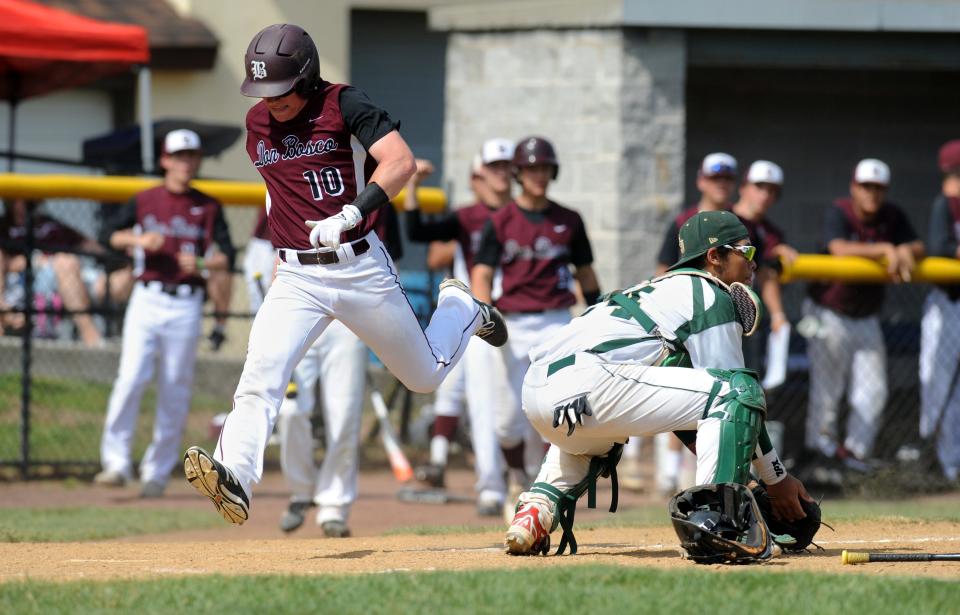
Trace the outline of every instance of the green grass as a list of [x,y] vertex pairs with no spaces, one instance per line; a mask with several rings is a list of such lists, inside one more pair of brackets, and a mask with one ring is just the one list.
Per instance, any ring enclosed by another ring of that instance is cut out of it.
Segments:
[[592,613],[724,613],[803,614],[855,612],[900,613],[949,613],[960,603],[960,583],[923,579],[876,577],[860,575],[777,574],[768,569],[735,570],[728,574],[693,567],[668,571],[595,565],[529,570],[373,574],[353,576],[285,576],[235,577],[209,576],[142,581],[49,583],[25,581],[0,585],[0,613],[74,613],[78,612],[193,613],[426,613],[526,613],[582,611]]
[[[130,508],[113,507],[71,507],[67,508],[0,508],[0,542],[56,542],[100,540],[126,536],[157,533],[190,529],[202,529],[222,525],[222,521],[216,516],[205,511],[191,510]],[[1,608],[0,612],[12,612]]]
[[[47,461],[97,462],[99,455],[99,442],[112,385],[77,379],[36,377],[31,388],[31,421],[30,454],[32,459]],[[20,447],[20,426],[21,386],[19,374],[0,375],[0,450],[5,460],[18,458]],[[185,435],[185,441],[208,444],[207,427],[212,416],[229,409],[231,400],[194,390]],[[156,397],[155,391],[152,386],[145,392],[141,405],[141,414],[135,439],[134,457],[139,458],[150,441]]]

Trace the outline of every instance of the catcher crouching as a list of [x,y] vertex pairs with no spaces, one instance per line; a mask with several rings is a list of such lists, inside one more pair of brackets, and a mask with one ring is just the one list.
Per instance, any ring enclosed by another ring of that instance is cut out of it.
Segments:
[[[697,455],[696,487],[676,495],[668,507],[682,547],[689,558],[701,563],[765,561],[774,555],[774,538],[759,501],[747,487],[751,466],[766,487],[764,502],[770,520],[794,526],[818,508],[799,480],[787,473],[765,430],[766,403],[755,372],[744,368],[742,337],[754,333],[760,319],[760,302],[749,286],[756,268],[746,229],[733,213],[703,211],[686,222],[679,231],[680,259],[662,276],[605,296],[533,350],[522,393],[523,409],[533,426],[551,444],[534,485],[520,496],[505,542],[508,554],[547,554],[552,530],[563,529],[556,554],[577,551],[573,528],[577,500],[587,492],[589,507],[594,507],[596,479],[610,476],[614,487],[610,511],[617,509],[616,464],[628,437],[674,431]],[[806,538],[777,533],[776,538],[786,545],[798,546]]]

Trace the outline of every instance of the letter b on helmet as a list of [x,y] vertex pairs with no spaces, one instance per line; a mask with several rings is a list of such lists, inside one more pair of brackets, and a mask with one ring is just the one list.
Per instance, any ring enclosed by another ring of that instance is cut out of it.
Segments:
[[547,139],[536,136],[530,136],[519,141],[514,152],[512,163],[516,169],[539,165],[547,165],[553,167],[552,178],[556,179],[559,169],[559,163],[553,146]]
[[246,96],[264,98],[284,95],[296,88],[298,92],[304,95],[317,86],[320,78],[318,53],[314,43],[308,33],[298,26],[290,24],[275,24],[265,28],[252,38],[245,55],[245,66],[246,76],[241,86],[241,93]]

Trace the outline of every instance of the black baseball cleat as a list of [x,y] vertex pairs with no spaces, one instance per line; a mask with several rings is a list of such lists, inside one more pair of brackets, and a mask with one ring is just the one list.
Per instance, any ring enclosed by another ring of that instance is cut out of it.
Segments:
[[414,477],[419,481],[424,483],[433,488],[441,489],[445,487],[445,467],[437,464],[425,464],[415,468],[414,473]]
[[223,518],[232,524],[241,525],[249,518],[249,501],[241,486],[231,471],[201,448],[194,446],[187,449],[184,456],[184,473],[189,483],[201,494],[209,498]]
[[500,347],[506,344],[508,337],[508,331],[503,317],[496,308],[475,298],[470,291],[466,284],[454,278],[448,278],[440,283],[439,288],[442,292],[443,288],[451,287],[456,288],[469,295],[478,306],[482,322],[474,334],[476,336],[495,347]]

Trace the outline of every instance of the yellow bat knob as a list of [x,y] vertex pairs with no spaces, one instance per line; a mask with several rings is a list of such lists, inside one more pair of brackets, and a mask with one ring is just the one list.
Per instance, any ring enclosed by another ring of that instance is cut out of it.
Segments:
[[841,561],[843,565],[864,563],[868,563],[870,561],[869,554],[867,553],[848,552],[847,550],[843,550],[841,556]]

